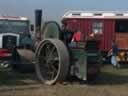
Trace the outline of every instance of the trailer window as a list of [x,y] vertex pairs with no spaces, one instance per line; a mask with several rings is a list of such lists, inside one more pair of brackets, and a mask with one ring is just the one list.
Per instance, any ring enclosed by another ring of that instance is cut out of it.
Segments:
[[115,25],[115,31],[119,33],[123,33],[128,32],[128,20],[116,20]]
[[93,21],[92,28],[92,32],[96,33],[94,34],[99,34],[103,33],[103,22],[99,21],[95,21],[94,23]]

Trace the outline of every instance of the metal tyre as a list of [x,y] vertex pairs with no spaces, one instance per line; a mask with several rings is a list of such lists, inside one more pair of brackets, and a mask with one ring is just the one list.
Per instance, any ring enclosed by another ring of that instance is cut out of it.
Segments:
[[45,39],[47,40],[43,40],[38,47],[36,51],[36,62],[35,66],[36,68],[36,72],[38,76],[39,80],[45,84],[51,85],[56,83],[57,82],[61,82],[65,80],[67,76],[69,68],[69,56],[68,51],[66,47],[63,42],[57,39]]

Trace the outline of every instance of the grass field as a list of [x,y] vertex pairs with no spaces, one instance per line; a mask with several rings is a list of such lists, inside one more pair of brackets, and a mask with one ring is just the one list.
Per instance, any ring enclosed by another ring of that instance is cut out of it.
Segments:
[[35,73],[20,73],[12,71],[7,71],[3,70],[5,71],[1,70],[0,73],[0,86],[18,86],[22,85],[20,86],[30,84],[32,83],[30,81],[36,82],[37,81],[37,77],[36,77]]
[[118,69],[114,68],[110,65],[105,65],[107,66],[102,67],[100,75],[97,77],[95,81],[89,84],[70,83],[66,85],[58,84],[57,84],[53,86],[49,86],[43,85],[39,83],[35,74],[21,74],[13,72],[1,72],[0,75],[0,96],[128,96],[128,90],[127,92],[128,86],[128,68],[124,68]]

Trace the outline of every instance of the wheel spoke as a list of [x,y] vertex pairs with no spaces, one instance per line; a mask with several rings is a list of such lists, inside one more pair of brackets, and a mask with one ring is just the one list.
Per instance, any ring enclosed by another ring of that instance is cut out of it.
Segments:
[[53,45],[53,49],[52,47],[50,54],[49,52],[48,58],[50,58],[55,50],[56,49]]
[[45,50],[45,54],[47,58],[49,53],[50,52],[49,45],[47,44]]
[[[53,57],[51,61],[50,59],[48,63],[47,61],[48,69],[51,80],[54,78],[55,78],[56,74],[57,76],[59,62],[57,60],[57,63],[54,59]],[[58,60],[57,58],[59,57],[54,58]]]
[[51,65],[51,67],[53,70],[53,71],[57,72],[58,70],[57,66],[58,67],[59,66]]
[[46,56],[40,56],[38,57],[42,60],[47,60]]
[[52,71],[51,74],[51,80],[54,79],[57,74],[58,70],[53,66],[50,67],[52,68],[51,71]]
[[59,60],[58,57],[57,55],[56,57],[56,53],[58,55],[56,51],[57,51],[55,47],[53,46],[50,53],[49,54],[47,58],[47,63],[53,63],[58,60]]
[[54,57],[54,61],[59,61],[59,57]]

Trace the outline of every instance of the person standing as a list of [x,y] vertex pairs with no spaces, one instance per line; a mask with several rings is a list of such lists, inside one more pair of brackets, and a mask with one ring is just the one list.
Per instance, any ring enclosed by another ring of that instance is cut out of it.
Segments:
[[115,67],[116,67],[120,68],[120,64],[118,62],[116,58],[118,56],[118,52],[119,50],[117,45],[114,39],[112,42],[112,48],[109,52],[108,54],[111,54],[111,64]]
[[62,39],[66,42],[64,43],[69,44],[70,43],[72,39],[73,33],[72,31],[68,29],[67,23],[65,23],[63,24],[61,30],[62,28],[62,37],[63,35]]

